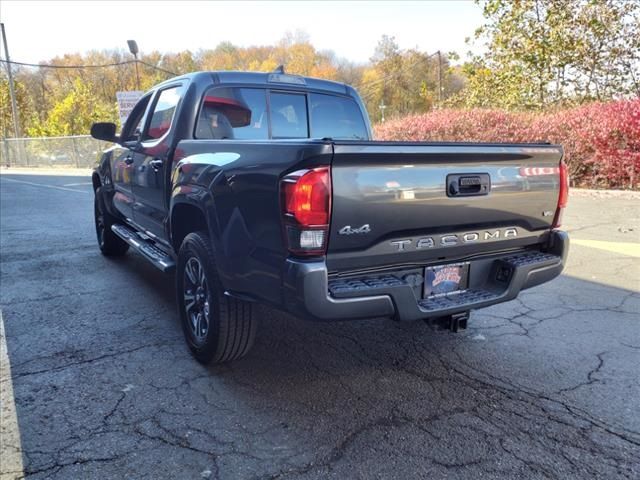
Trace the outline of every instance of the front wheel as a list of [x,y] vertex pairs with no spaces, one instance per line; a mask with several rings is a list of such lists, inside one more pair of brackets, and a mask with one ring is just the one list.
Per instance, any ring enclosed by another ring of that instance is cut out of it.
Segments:
[[176,277],[177,299],[181,322],[186,341],[194,357],[203,364],[228,362],[242,357],[249,351],[253,344],[257,327],[257,323],[252,314],[252,304],[226,296],[220,284],[213,252],[208,235],[203,232],[194,232],[186,236],[179,250]]
[[111,226],[117,221],[107,210],[104,203],[104,197],[102,193],[102,187],[98,187],[95,192],[94,203],[94,216],[96,233],[99,247],[102,253],[106,256],[122,256],[127,252],[129,245],[125,242],[112,231]]

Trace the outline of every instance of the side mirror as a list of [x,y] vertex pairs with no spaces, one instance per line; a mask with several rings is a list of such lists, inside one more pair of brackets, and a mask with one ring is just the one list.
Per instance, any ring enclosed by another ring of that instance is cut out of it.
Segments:
[[116,134],[116,126],[114,123],[106,122],[99,122],[93,124],[91,128],[91,136],[96,139],[115,143],[119,140]]

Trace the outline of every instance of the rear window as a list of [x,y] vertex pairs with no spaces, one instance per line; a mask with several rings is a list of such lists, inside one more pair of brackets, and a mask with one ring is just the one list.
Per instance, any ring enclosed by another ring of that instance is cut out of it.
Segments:
[[368,137],[367,128],[358,104],[353,99],[328,94],[273,91],[262,88],[224,87],[212,87],[204,96],[195,132],[195,139],[225,139],[248,140],[324,138],[366,140]]
[[270,96],[271,110],[272,134],[272,138],[276,139],[297,138],[309,138],[308,129],[306,99],[305,94],[280,93],[272,92]]
[[368,137],[366,127],[360,109],[354,100],[348,98],[322,94],[310,93],[311,131],[311,138],[351,139],[364,140]]
[[206,92],[196,128],[195,137],[199,139],[268,139],[268,122],[266,104],[266,93],[264,89],[218,87]]

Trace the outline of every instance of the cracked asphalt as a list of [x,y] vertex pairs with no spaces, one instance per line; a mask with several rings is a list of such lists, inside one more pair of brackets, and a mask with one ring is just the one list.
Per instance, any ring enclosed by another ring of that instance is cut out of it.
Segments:
[[[100,256],[93,229],[91,189],[88,178],[5,174],[0,177],[1,302],[11,374],[0,381],[12,383],[20,439],[4,440],[0,473],[3,478],[62,479],[124,478],[241,479],[580,478],[640,478],[640,266],[637,251],[606,246],[640,241],[639,198],[573,195],[564,222],[572,237],[584,242],[572,246],[568,268],[558,280],[522,293],[518,300],[473,313],[468,330],[457,335],[435,330],[421,322],[404,324],[378,320],[324,324],[311,323],[261,307],[258,339],[248,358],[228,366],[206,368],[192,360],[183,341],[177,317],[172,277],[161,274],[134,252],[117,261]],[[23,453],[20,469],[7,461],[9,449]]]

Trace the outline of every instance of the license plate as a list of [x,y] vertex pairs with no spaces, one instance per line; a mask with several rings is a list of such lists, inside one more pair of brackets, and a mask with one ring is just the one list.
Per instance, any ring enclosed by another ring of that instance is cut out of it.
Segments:
[[468,279],[469,263],[454,264],[430,267],[425,268],[424,295],[425,298],[453,293],[466,289],[468,285]]

